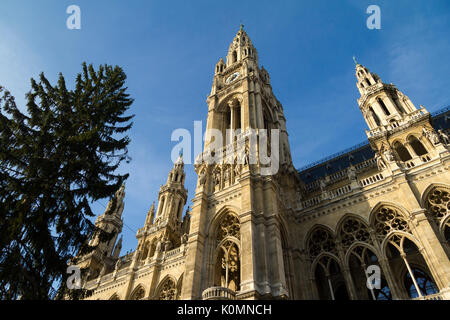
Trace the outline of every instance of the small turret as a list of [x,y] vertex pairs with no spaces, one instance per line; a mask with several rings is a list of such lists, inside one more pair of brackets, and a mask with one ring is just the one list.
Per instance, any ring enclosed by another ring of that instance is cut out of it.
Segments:
[[393,123],[406,119],[409,115],[417,110],[409,98],[405,95],[393,85],[383,83],[378,75],[371,72],[367,68],[355,61],[355,73],[357,80],[356,84],[361,96],[358,100],[359,106],[369,128],[371,130],[381,126],[387,126]]

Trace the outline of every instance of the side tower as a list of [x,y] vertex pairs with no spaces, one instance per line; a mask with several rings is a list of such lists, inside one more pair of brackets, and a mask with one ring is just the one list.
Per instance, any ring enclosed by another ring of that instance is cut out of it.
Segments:
[[149,263],[153,256],[163,250],[168,251],[181,245],[183,235],[187,233],[189,216],[182,220],[182,214],[187,198],[187,191],[184,186],[185,179],[184,164],[181,154],[169,173],[166,184],[160,187],[158,202],[158,206],[155,212],[155,203],[153,203],[147,215],[144,227],[139,230],[137,234],[138,243],[136,257],[140,260],[145,260]]
[[366,132],[372,148],[375,152],[377,161],[380,167],[388,167],[393,172],[400,171],[414,167],[424,162],[428,162],[446,150],[440,139],[439,135],[434,129],[431,122],[431,115],[422,105],[418,110],[414,105],[411,100],[393,85],[383,83],[378,75],[372,73],[365,67],[356,62],[356,69],[357,87],[361,95],[357,102],[369,128]]
[[[211,92],[207,100],[208,108],[207,129],[204,151],[196,160],[195,166],[198,177],[196,192],[193,201],[190,235],[182,295],[182,299],[234,299],[285,298],[290,296],[286,272],[289,267],[289,259],[283,256],[288,239],[287,224],[294,205],[296,177],[292,163],[283,107],[273,94],[268,72],[258,64],[258,54],[242,25],[229,47],[226,62],[221,58],[216,65]],[[270,166],[275,169],[269,174],[263,172],[268,164],[261,155],[270,149]],[[250,134],[257,143],[252,143]]]
[[118,235],[121,233],[123,225],[122,215],[124,208],[125,185],[122,185],[109,202],[104,213],[97,218],[95,222],[96,227],[108,233],[112,233],[114,234],[112,238],[106,241],[102,240],[99,234],[94,234],[89,241],[89,246],[97,246],[94,250],[86,255],[79,258],[78,265],[83,269],[87,268],[87,276],[85,280],[90,280],[109,272],[114,269],[115,264],[119,256],[122,244],[122,237],[117,241]]

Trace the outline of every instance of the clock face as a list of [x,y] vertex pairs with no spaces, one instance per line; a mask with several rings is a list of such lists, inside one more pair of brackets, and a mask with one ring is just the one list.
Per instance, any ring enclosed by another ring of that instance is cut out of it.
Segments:
[[226,79],[226,83],[228,84],[232,82],[237,79],[240,74],[239,72],[235,72]]

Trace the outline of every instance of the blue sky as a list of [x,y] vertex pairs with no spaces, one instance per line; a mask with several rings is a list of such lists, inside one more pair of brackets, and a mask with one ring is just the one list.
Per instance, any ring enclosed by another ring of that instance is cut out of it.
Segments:
[[[202,120],[205,127],[207,109],[206,98],[210,91],[215,63],[227,53],[228,47],[242,22],[259,54],[259,63],[269,71],[274,92],[284,107],[293,160],[296,167],[300,167],[365,140],[365,123],[356,102],[359,95],[355,84],[353,56],[387,83],[393,83],[409,97],[416,106],[423,105],[431,112],[450,104],[449,84],[450,66],[450,1],[415,1],[273,1],[136,1],[101,0],[42,1],[2,0],[0,4],[0,84],[10,90],[24,109],[24,95],[29,89],[29,79],[42,71],[54,82],[61,71],[70,85],[84,61],[96,65],[105,63],[122,66],[128,76],[129,92],[135,100],[131,110],[135,115],[135,124],[129,134],[131,138],[130,155],[133,159],[129,165],[123,164],[121,171],[130,173],[126,191],[124,217],[124,253],[136,247],[135,231],[143,225],[146,214],[153,200],[157,200],[160,185],[164,183],[172,166],[170,155],[175,143],[170,140],[172,130],[185,128],[193,132],[193,121]],[[366,26],[366,9],[371,3],[381,7],[381,30],[369,30]],[[66,29],[66,8],[73,4],[81,7],[81,30]],[[190,206],[197,179],[192,165],[186,165],[188,191]],[[101,214],[107,199],[93,205],[95,212]]]

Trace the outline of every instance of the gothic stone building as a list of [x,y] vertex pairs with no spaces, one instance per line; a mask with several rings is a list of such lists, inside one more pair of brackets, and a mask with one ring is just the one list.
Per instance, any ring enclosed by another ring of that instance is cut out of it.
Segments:
[[[251,129],[279,129],[279,170],[271,175],[260,174],[264,164],[234,161],[210,163],[200,160],[195,165],[198,178],[191,212],[182,215],[187,199],[183,158],[179,158],[170,172],[166,184],[160,188],[157,207],[153,202],[143,227],[137,231],[138,246],[134,252],[120,257],[121,240],[114,239],[99,245],[97,250],[82,258],[79,266],[88,267],[89,273],[82,284],[95,293],[88,299],[390,299],[450,299],[450,160],[448,132],[450,114],[447,109],[432,115],[421,105],[418,109],[409,98],[393,85],[383,83],[379,76],[357,62],[355,72],[359,94],[358,105],[368,127],[367,134],[368,142],[299,170],[293,166],[283,108],[272,91],[268,71],[258,66],[258,54],[246,32],[241,27],[231,44],[225,61],[221,58],[216,66],[211,93],[207,99],[208,107],[207,129],[241,129],[244,133]],[[122,187],[95,224],[108,231],[121,232],[124,190]],[[367,285],[368,267],[379,273],[378,285],[369,289]],[[206,142],[203,155],[212,152]],[[227,152],[224,146],[221,156],[226,158]],[[93,237],[92,244],[98,244],[99,240]]]

